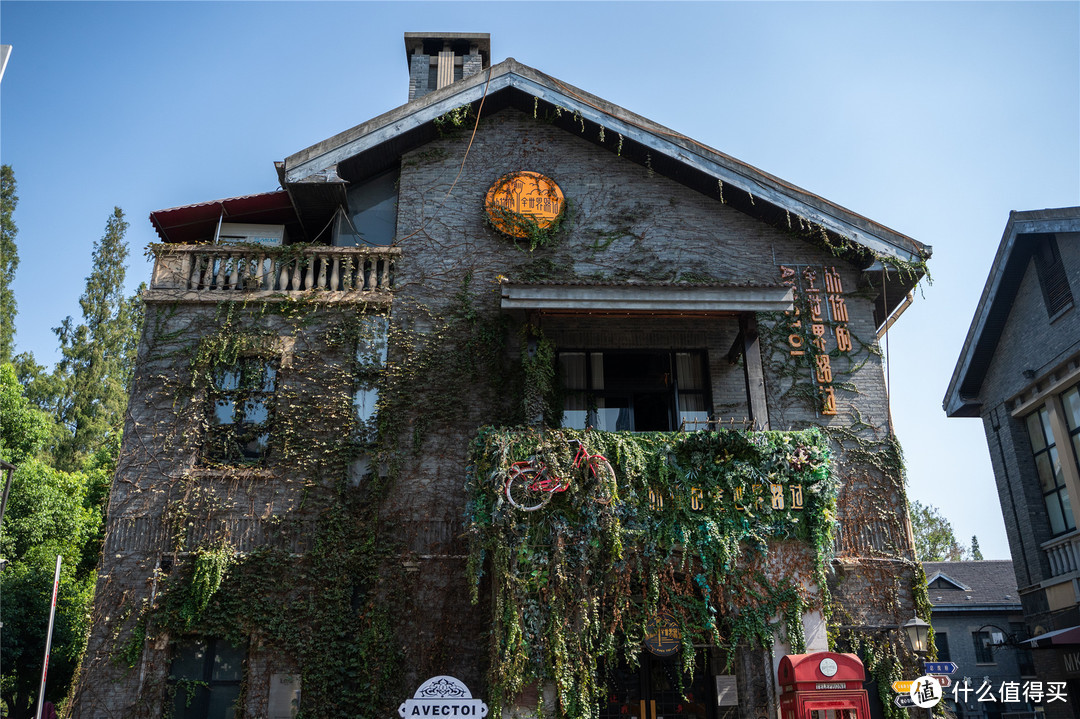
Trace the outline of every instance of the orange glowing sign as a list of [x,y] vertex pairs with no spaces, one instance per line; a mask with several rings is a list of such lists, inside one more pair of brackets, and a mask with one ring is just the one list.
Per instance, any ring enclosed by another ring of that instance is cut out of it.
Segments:
[[559,217],[564,207],[564,194],[553,180],[536,172],[520,171],[503,176],[492,185],[485,198],[485,208],[494,227],[505,234],[519,238],[529,237],[530,224],[534,223],[539,230],[549,228]]

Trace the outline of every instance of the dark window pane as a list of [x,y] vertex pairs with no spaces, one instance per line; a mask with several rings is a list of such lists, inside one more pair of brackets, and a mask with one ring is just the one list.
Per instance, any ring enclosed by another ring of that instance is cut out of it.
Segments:
[[1034,452],[1038,452],[1045,449],[1046,445],[1038,412],[1027,417],[1026,422],[1032,446]]
[[575,352],[571,353],[560,353],[559,358],[564,388],[568,390],[582,390],[587,389],[586,380],[586,354],[582,352]]
[[941,632],[935,632],[935,643],[937,650],[937,656],[939,661],[950,661],[950,653],[947,633]]
[[703,352],[631,351],[574,352],[559,353],[559,365],[564,393],[563,427],[582,428],[588,425],[604,431],[676,431],[685,423],[691,428],[704,425],[712,412]]
[[1063,507],[1064,522],[1066,530],[1071,530],[1075,528],[1074,516],[1071,508],[1071,504],[1068,489],[1063,486],[1059,491]]
[[1062,400],[1065,411],[1065,415],[1068,426],[1070,430],[1080,428],[1080,387],[1073,387],[1062,396]]
[[1066,531],[1066,527],[1060,503],[1056,493],[1051,493],[1045,497],[1045,503],[1051,528],[1053,534],[1060,534]]
[[390,245],[395,238],[396,228],[397,183],[398,173],[396,169],[375,177],[348,190],[347,199],[353,227],[363,239],[361,244],[374,245]]
[[976,661],[978,663],[994,663],[993,652],[989,645],[991,640],[989,632],[984,631],[972,632]]

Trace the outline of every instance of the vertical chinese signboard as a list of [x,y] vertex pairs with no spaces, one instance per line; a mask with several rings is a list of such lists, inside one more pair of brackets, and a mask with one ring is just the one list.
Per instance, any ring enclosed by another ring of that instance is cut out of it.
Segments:
[[807,367],[820,399],[818,410],[823,416],[837,415],[836,391],[838,383],[834,374],[833,359],[850,353],[853,347],[848,326],[848,315],[841,276],[835,267],[816,266],[780,265],[782,283],[793,288],[795,298],[794,309],[786,314],[788,318],[787,350],[790,356]]

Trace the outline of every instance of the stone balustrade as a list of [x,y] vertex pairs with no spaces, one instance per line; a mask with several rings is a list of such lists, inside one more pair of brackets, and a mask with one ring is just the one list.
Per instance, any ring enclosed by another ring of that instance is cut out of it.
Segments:
[[283,247],[264,247],[248,245],[159,245],[154,248],[155,264],[148,299],[212,300],[287,297],[303,293],[324,295],[320,299],[337,300],[350,299],[377,300],[381,297],[388,300],[394,283],[394,264],[402,251],[397,247],[331,247],[327,246]]
[[1047,557],[1050,569],[1050,577],[1056,577],[1074,572],[1080,569],[1080,532],[1074,531],[1068,534],[1043,543],[1042,548]]

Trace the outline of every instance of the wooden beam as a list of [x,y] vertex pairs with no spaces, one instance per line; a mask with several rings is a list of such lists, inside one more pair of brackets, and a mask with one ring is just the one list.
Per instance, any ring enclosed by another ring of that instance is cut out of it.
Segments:
[[754,429],[769,430],[769,421],[762,366],[760,344],[755,313],[745,312],[739,315],[740,334],[743,338],[743,349],[744,369],[750,418]]

